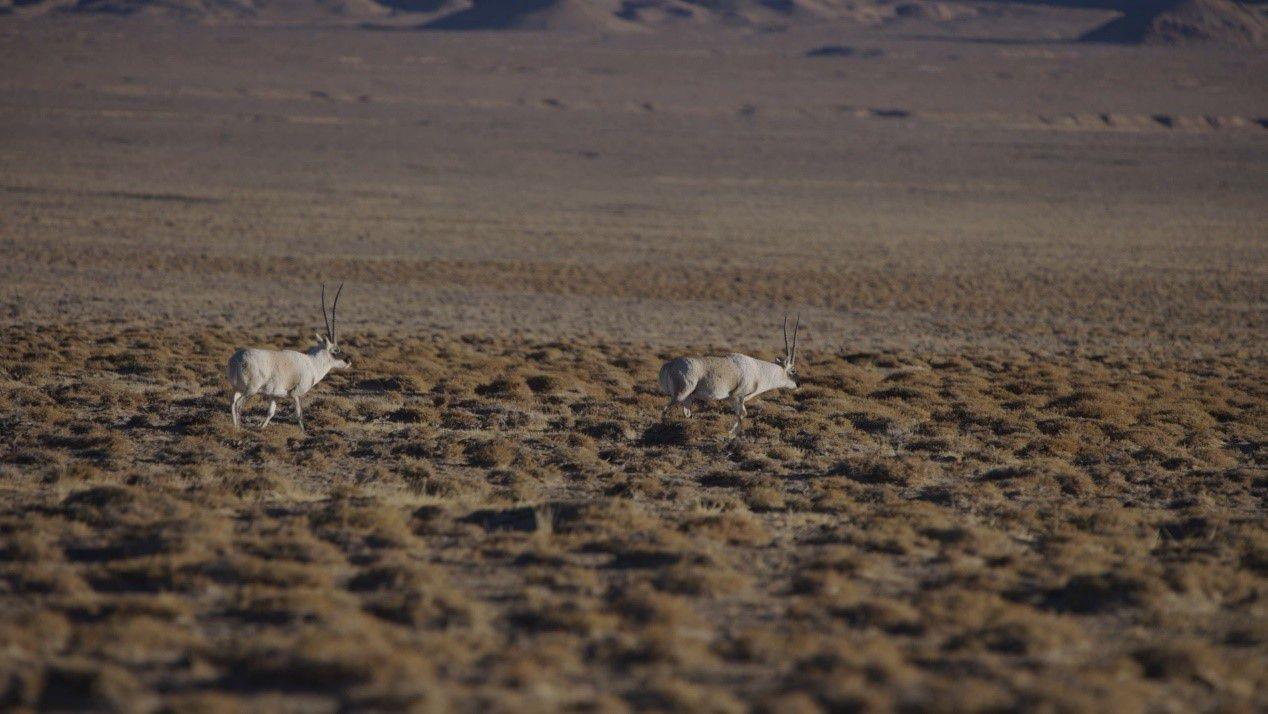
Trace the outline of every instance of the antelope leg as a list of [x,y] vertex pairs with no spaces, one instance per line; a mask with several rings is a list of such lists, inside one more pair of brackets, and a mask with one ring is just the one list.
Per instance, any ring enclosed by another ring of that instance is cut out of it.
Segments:
[[297,395],[293,397],[295,405],[297,418],[301,431],[302,432],[306,432],[303,421],[303,415],[300,397]]
[[277,405],[276,400],[271,400],[268,412],[260,427],[262,429],[268,425],[276,413]]

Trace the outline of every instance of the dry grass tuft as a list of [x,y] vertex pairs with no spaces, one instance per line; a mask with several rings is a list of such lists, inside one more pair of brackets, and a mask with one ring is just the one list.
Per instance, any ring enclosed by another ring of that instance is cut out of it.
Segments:
[[488,468],[502,468],[511,464],[517,456],[518,448],[510,442],[500,439],[491,439],[470,444],[465,450],[469,461],[473,465]]

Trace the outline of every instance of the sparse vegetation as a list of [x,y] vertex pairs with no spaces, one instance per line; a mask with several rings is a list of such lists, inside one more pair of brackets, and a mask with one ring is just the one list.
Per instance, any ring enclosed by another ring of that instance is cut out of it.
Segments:
[[[891,701],[893,679],[916,683],[916,704],[1051,701],[1080,707],[1087,690],[1055,691],[1040,682],[1071,678],[1139,702],[1210,697],[1233,706],[1268,684],[1251,662],[1264,645],[1257,604],[1265,595],[1261,408],[1268,378],[1231,360],[1160,364],[1148,372],[1090,364],[1075,356],[1008,363],[967,354],[949,371],[932,359],[915,386],[875,388],[887,364],[925,364],[919,354],[883,353],[866,358],[807,355],[814,391],[754,412],[751,438],[728,443],[710,426],[728,418],[723,409],[655,425],[661,395],[624,388],[648,377],[634,347],[590,347],[579,360],[531,342],[489,342],[464,350],[471,390],[436,408],[456,382],[432,390],[342,389],[340,376],[312,403],[309,438],[285,421],[266,431],[226,429],[217,366],[231,336],[160,331],[121,342],[143,364],[161,364],[191,339],[210,345],[191,367],[196,381],[150,375],[147,402],[134,401],[116,377],[84,368],[85,352],[47,353],[19,381],[0,380],[0,422],[9,425],[0,467],[8,493],[0,517],[0,624],[9,647],[1,661],[4,701],[31,706],[113,706],[122,701],[189,702],[290,692],[345,706],[461,701],[472,694],[521,702],[527,685],[597,668],[620,673],[611,692],[633,706],[687,705],[736,684],[716,678],[720,668],[762,663],[739,689],[776,708],[796,691],[823,705]],[[402,372],[401,363],[432,364],[454,346],[420,338],[363,338],[357,379],[396,370],[403,384],[433,384],[432,374]],[[490,422],[491,404],[541,392],[558,397],[532,404],[536,417]],[[504,375],[531,354],[537,366],[579,385],[575,391]],[[68,373],[84,375],[56,416],[30,409]],[[869,426],[843,439],[802,439],[837,418]],[[50,331],[13,326],[6,335],[18,354]],[[175,450],[195,454],[178,479],[164,462]],[[106,337],[82,325],[61,335],[68,342]],[[969,659],[993,663],[970,677],[955,673]],[[1086,672],[1119,666],[1113,684]],[[19,359],[0,355],[0,370],[12,373]],[[647,688],[669,665],[677,678]],[[179,652],[199,652],[199,666],[186,665]]]

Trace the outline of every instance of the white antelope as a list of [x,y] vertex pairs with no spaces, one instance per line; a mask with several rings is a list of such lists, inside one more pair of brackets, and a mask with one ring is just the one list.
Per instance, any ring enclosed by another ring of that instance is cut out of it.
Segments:
[[796,344],[799,322],[798,314],[790,347],[787,329],[787,315],[783,324],[785,355],[774,362],[759,360],[742,354],[732,353],[725,356],[691,357],[679,357],[665,363],[659,373],[659,384],[662,392],[669,396],[669,401],[662,413],[663,420],[675,405],[681,406],[685,417],[691,417],[690,405],[696,401],[729,399],[733,402],[736,419],[728,434],[735,436],[741,431],[743,418],[747,413],[745,402],[767,391],[783,388],[797,389],[797,385],[793,379],[794,368],[797,351]]
[[328,317],[326,310],[325,285],[322,286],[322,310],[326,328],[326,335],[315,334],[317,342],[305,352],[247,348],[238,349],[228,361],[227,377],[234,390],[231,411],[235,429],[241,425],[243,404],[251,395],[260,394],[270,399],[270,408],[260,428],[266,427],[276,412],[278,399],[288,397],[293,399],[300,430],[304,431],[301,397],[326,376],[331,369],[347,369],[350,363],[340,359],[335,326],[337,306],[343,285],[340,284]]

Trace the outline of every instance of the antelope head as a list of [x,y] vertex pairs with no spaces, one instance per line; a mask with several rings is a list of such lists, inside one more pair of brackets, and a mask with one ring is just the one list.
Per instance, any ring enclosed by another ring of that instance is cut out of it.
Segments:
[[797,314],[790,344],[787,327],[788,319],[786,314],[783,323],[783,333],[785,352],[784,356],[778,358],[774,361],[781,366],[788,381],[787,387],[796,389],[797,385],[793,378],[797,353],[797,340],[800,318]]
[[329,314],[326,308],[326,286],[322,284],[322,295],[321,304],[326,331],[324,335],[315,332],[317,344],[308,351],[310,356],[330,360],[331,367],[339,369],[345,369],[350,367],[350,363],[339,358],[340,350],[337,341],[336,325],[338,301],[344,284],[342,282],[337,290]]

